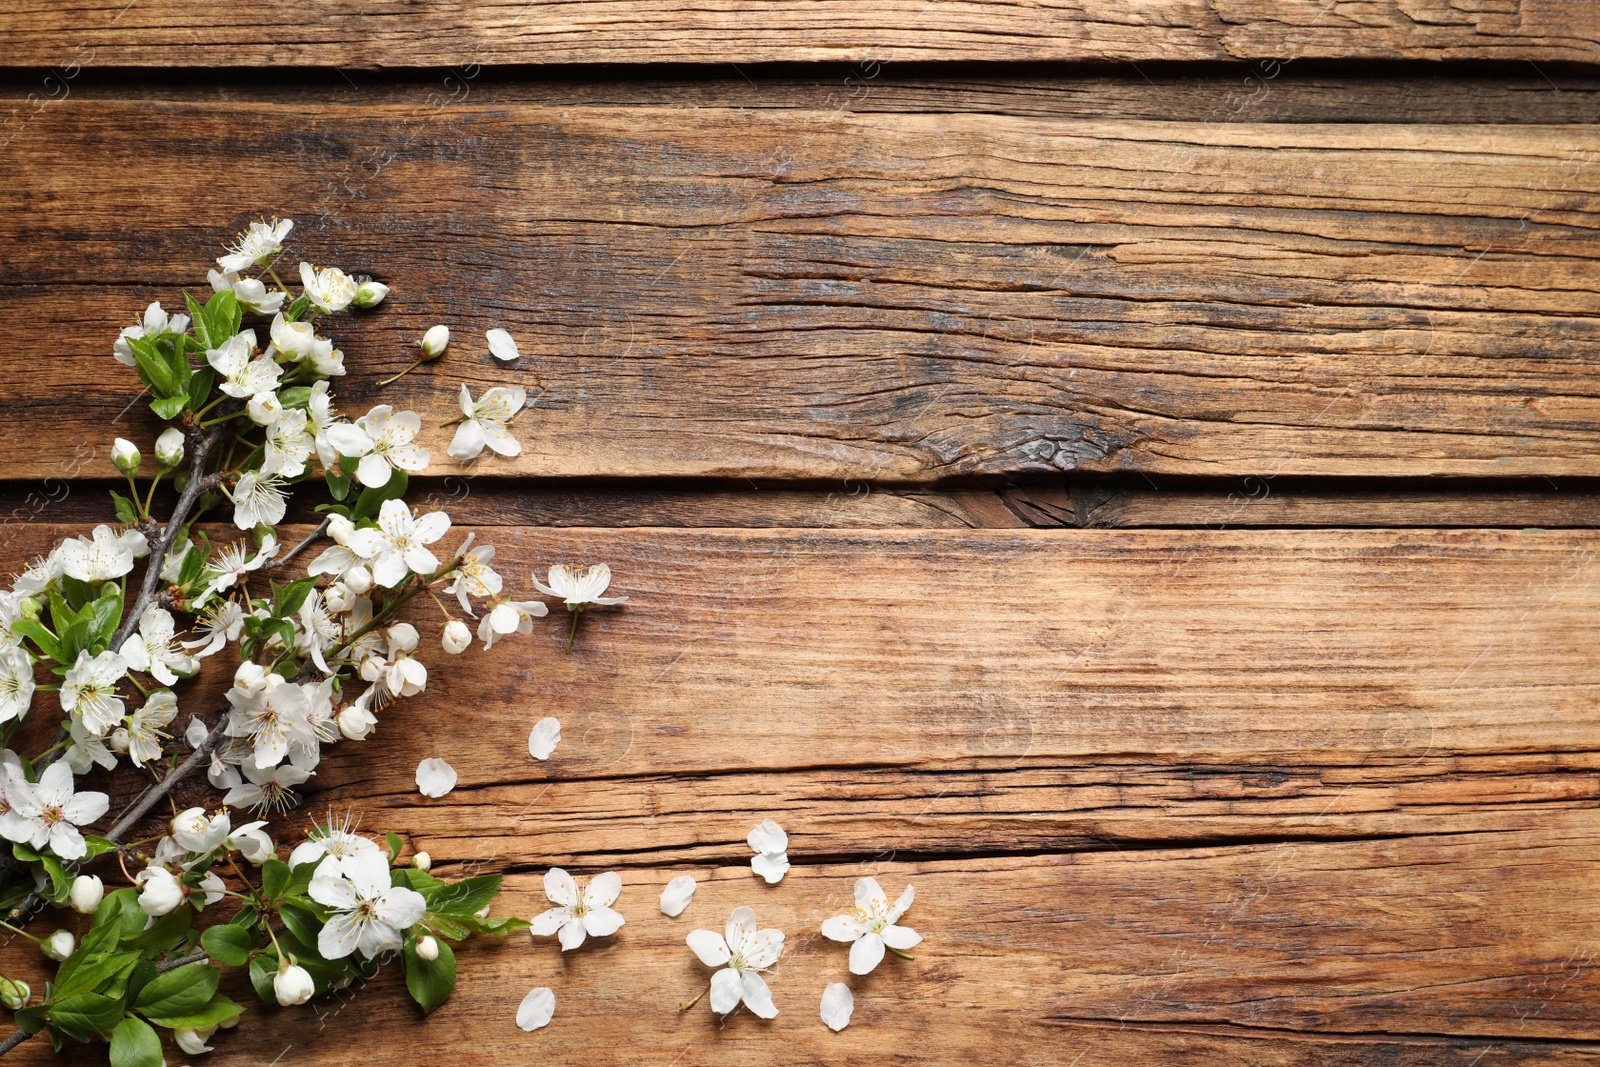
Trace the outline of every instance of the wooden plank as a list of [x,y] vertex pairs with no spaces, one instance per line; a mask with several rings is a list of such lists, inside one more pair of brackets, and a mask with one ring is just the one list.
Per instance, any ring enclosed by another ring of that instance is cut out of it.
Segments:
[[[1217,475],[1579,475],[1599,454],[1594,216],[1600,200],[1600,136],[1593,128],[1316,126],[1068,122],[1000,117],[613,109],[412,109],[67,102],[41,112],[10,148],[17,165],[0,198],[9,226],[0,330],[62,354],[20,381],[0,438],[9,478],[49,476],[59,465],[40,440],[99,448],[141,416],[126,409],[132,375],[105,374],[108,339],[151,297],[171,298],[256,203],[302,216],[298,254],[379,273],[397,287],[392,306],[339,333],[360,374],[344,382],[347,410],[385,399],[447,419],[458,382],[525,381],[536,405],[520,424],[526,452],[498,473],[550,476],[734,476],[907,481],[1078,470]],[[446,319],[461,341],[448,359],[379,392],[369,376],[399,368],[424,326]],[[515,372],[492,367],[476,338],[493,325],[509,326],[526,356]],[[171,166],[157,188],[125,162],[159,142]],[[58,398],[71,387],[74,421],[63,423]]]
[[10,65],[46,67],[80,59],[107,66],[164,67],[334,66],[360,68],[490,64],[819,61],[981,60],[985,61],[1290,59],[1294,58],[1468,60],[1600,61],[1600,19],[1584,0],[1526,0],[1470,5],[1439,0],[1350,3],[1325,0],[1156,0],[1135,4],[1106,0],[1023,6],[989,0],[928,3],[917,0],[823,0],[799,6],[771,0],[709,6],[676,0],[582,0],[577,3],[480,1],[437,9],[364,4],[311,13],[283,0],[201,17],[175,0],[149,0],[129,7],[106,0],[86,0],[67,9],[39,0],[8,5],[0,20]]
[[[1600,974],[1594,962],[1592,884],[1600,872],[1600,822],[1591,810],[1538,831],[1399,840],[908,863],[862,856],[851,863],[796,866],[777,887],[766,887],[745,868],[691,869],[701,884],[687,913],[669,920],[654,907],[661,887],[679,869],[626,870],[619,906],[629,921],[615,937],[563,955],[550,941],[471,945],[460,953],[460,981],[452,999],[420,1027],[393,971],[317,1009],[254,1011],[248,1025],[220,1036],[210,1063],[357,1064],[403,1040],[409,1061],[442,1055],[467,1064],[519,1062],[531,1056],[567,1064],[611,1063],[620,1047],[636,1062],[755,1063],[831,1062],[1162,1064],[1206,1062],[1424,1064],[1593,1062],[1599,1049]],[[857,1012],[849,1029],[833,1035],[817,1020],[817,1002],[824,983],[847,979],[844,948],[816,935],[821,920],[846,908],[854,878],[869,872],[893,892],[909,881],[918,891],[907,921],[926,938],[911,961],[890,958],[868,979],[854,979]],[[721,926],[732,907],[746,904],[787,935],[786,953],[771,984],[780,1015],[766,1023],[742,1012],[719,1026],[705,1002],[679,1013],[709,979],[682,941],[688,929]],[[515,1006],[529,989],[542,984],[557,991],[556,1016],[550,1027],[530,1036],[514,1027]],[[511,876],[500,913],[528,915],[544,908],[539,870]],[[48,1048],[36,1042],[22,1062],[43,1062]],[[6,953],[7,974],[19,969],[15,947]]]

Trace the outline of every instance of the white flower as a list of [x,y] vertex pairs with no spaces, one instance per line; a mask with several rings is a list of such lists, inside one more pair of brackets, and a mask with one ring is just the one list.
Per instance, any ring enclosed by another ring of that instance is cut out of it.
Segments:
[[423,896],[408,888],[393,885],[387,856],[375,850],[344,859],[324,858],[317,868],[308,891],[312,899],[334,911],[318,935],[317,949],[325,959],[340,959],[355,951],[370,959],[403,946],[402,932],[420,920],[427,909]]
[[272,475],[248,470],[238,479],[232,494],[235,506],[234,522],[241,531],[251,529],[260,524],[274,526],[281,522],[286,512],[287,494],[281,490],[282,480]]
[[241,635],[245,616],[243,608],[232,600],[218,603],[200,620],[202,636],[196,640],[183,643],[183,647],[190,650],[199,650],[197,654],[202,659],[216,652],[228,642],[237,641]]
[[187,331],[190,321],[189,316],[181,314],[169,317],[158,302],[152,302],[145,310],[141,323],[122,329],[117,340],[114,344],[113,355],[122,364],[133,367],[136,363],[129,339],[154,338],[167,333],[183,333]]
[[198,672],[200,664],[197,658],[187,653],[177,641],[175,624],[172,615],[163,608],[152,604],[141,615],[137,634],[131,635],[118,650],[128,668],[149,673],[161,684],[169,686],[175,684],[179,677],[188,677]]
[[525,403],[525,391],[519,386],[507,387],[499,386],[488,389],[476,403],[472,400],[468,386],[463,382],[460,391],[460,406],[464,416],[448,449],[448,454],[459,462],[466,463],[478,457],[486,446],[501,456],[515,456],[521,453],[521,446],[510,434],[507,425]]
[[228,396],[240,399],[246,399],[277,388],[281,375],[281,368],[273,359],[265,357],[251,358],[256,345],[254,329],[246,329],[224,341],[221,345],[206,351],[206,359],[219,377],[218,387]]
[[377,405],[355,423],[372,442],[372,449],[361,457],[356,473],[362,485],[376,489],[387,484],[393,467],[415,473],[426,468],[430,458],[428,452],[412,442],[421,428],[420,416],[410,411],[395,413],[391,405]]
[[785,831],[774,821],[766,818],[747,835],[747,843],[755,854],[751,862],[752,870],[769,884],[777,884],[791,867],[786,854],[788,840]]
[[169,689],[160,689],[151,694],[143,706],[130,717],[127,730],[128,738],[128,754],[131,762],[136,766],[142,766],[146,763],[158,761],[162,753],[162,743],[169,735],[162,730],[169,725],[179,710],[175,694]]
[[281,251],[282,243],[294,226],[292,220],[279,220],[274,218],[270,224],[264,221],[251,222],[246,230],[238,235],[235,244],[228,246],[229,253],[216,259],[221,270],[236,272],[264,262]]
[[159,466],[165,469],[174,468],[182,462],[185,454],[186,439],[182,431],[176,426],[166,428],[157,438],[155,444],[155,452]]
[[[219,592],[232,587],[246,575],[259,569],[276,556],[279,546],[276,536],[269,534],[263,538],[260,546],[251,557],[249,542],[237,542],[221,549],[215,561],[207,567],[205,573],[211,577],[207,587],[214,592]],[[194,647],[186,643],[185,647]]]
[[531,730],[528,739],[529,754],[542,761],[547,761],[561,740],[561,724],[556,717],[551,716],[540,720]]
[[486,338],[492,357],[499,361],[509,363],[519,358],[520,354],[516,343],[509,333],[503,329],[496,328],[486,331]]
[[269,330],[272,349],[293,361],[297,361],[309,355],[315,341],[315,327],[311,322],[286,320],[282,314],[277,314],[272,321]]
[[839,942],[853,943],[849,958],[849,968],[852,974],[863,975],[870,973],[882,959],[887,948],[903,952],[919,944],[922,938],[912,929],[895,925],[914,900],[914,888],[909,884],[892,906],[875,878],[867,877],[857,880],[854,889],[856,909],[851,913],[830,918],[822,924],[821,931],[824,936]]
[[260,314],[273,314],[280,311],[285,295],[281,290],[269,290],[261,279],[239,277],[238,271],[219,271],[213,268],[208,270],[207,279],[215,292],[232,292],[240,306],[249,311]]
[[314,305],[328,312],[337,312],[346,309],[356,296],[357,286],[354,280],[338,268],[330,267],[318,271],[309,263],[302,261],[299,266],[301,279],[305,294]]
[[262,391],[251,396],[246,407],[247,416],[256,426],[269,427],[282,417],[284,410],[281,402],[275,393],[270,391]]
[[776,929],[757,930],[753,909],[746,906],[734,909],[726,926],[726,936],[707,930],[695,930],[688,935],[687,944],[705,965],[720,968],[711,979],[711,1008],[719,1014],[728,1014],[737,1008],[741,1000],[758,1016],[770,1019],[778,1014],[767,985],[758,972],[772,966],[782,954],[784,934]]
[[127,663],[122,657],[108,650],[92,658],[86,650],[80,652],[74,665],[66,672],[59,695],[63,709],[84,724],[95,736],[101,736],[125,715],[125,702],[116,694],[116,684],[126,675]]
[[436,511],[414,518],[408,505],[401,498],[384,501],[377,519],[377,527],[357,530],[349,538],[349,549],[362,558],[372,560],[371,567],[374,580],[383,587],[392,588],[405,578],[408,570],[423,575],[432,575],[439,567],[439,560],[426,546],[437,542],[449,530],[450,520],[445,513]]
[[294,478],[304,474],[307,460],[315,449],[315,437],[307,428],[307,413],[298,409],[283,410],[266,430],[264,456],[260,469],[263,474]]
[[14,793],[23,783],[12,783],[13,799],[19,812],[28,822],[32,832],[27,842],[35,849],[48,845],[58,858],[74,861],[86,855],[88,846],[77,827],[98,820],[110,806],[107,794],[87,791],[75,794],[72,769],[59,760],[45,769],[19,802]]
[[315,993],[315,984],[309,973],[300,965],[290,965],[287,956],[280,963],[280,967],[273,980],[274,994],[281,1007],[295,1006],[305,1003]]
[[670,917],[676,917],[682,914],[692,899],[697,885],[692,875],[679,875],[670,880],[662,892],[659,906],[662,913]]
[[449,328],[441,323],[428,329],[418,344],[425,358],[435,358],[442,354],[448,346],[450,334]]
[[24,717],[29,710],[36,686],[32,661],[27,652],[17,647],[0,649],[0,722],[7,722]]
[[454,789],[458,779],[457,773],[451,765],[441,758],[433,757],[421,761],[416,769],[415,778],[419,791],[425,796],[432,798],[442,797]]
[[131,442],[118,436],[114,441],[111,453],[111,460],[114,467],[119,471],[131,477],[137,474],[141,463],[141,455],[139,449]]
[[206,1044],[206,1040],[214,1034],[217,1028],[216,1024],[197,1028],[179,1028],[173,1031],[173,1041],[181,1050],[190,1055],[200,1055],[213,1050],[212,1046]]
[[255,692],[233,687],[226,694],[230,708],[227,735],[231,737],[247,737],[253,740],[254,762],[262,769],[277,766],[288,753],[292,741],[304,745],[315,743],[307,718],[308,704],[307,695],[302,686],[288,681],[276,674],[269,674],[264,687]]
[[314,440],[319,459],[325,469],[331,470],[339,456],[363,457],[373,449],[373,442],[366,432],[354,424],[339,421],[332,407],[332,400],[327,381],[317,381],[312,386],[308,409],[314,429]]
[[470,645],[472,638],[472,632],[464,621],[457,619],[450,619],[441,630],[441,644],[444,650],[449,654],[455,655],[464,652]]
[[81,914],[93,914],[98,908],[104,897],[104,888],[102,880],[98,876],[86,875],[78,875],[73,881],[69,896],[69,903],[73,909]]
[[606,597],[602,595],[610,584],[611,574],[608,564],[601,563],[592,566],[580,575],[576,568],[561,563],[549,569],[549,585],[541,583],[535,573],[532,577],[533,584],[542,594],[563,599],[569,608],[590,604],[601,605],[613,605],[627,601],[627,597]]
[[390,291],[390,287],[382,283],[369,279],[359,283],[356,294],[353,300],[355,305],[364,309],[375,307],[383,301]]
[[822,995],[820,1007],[820,1017],[832,1031],[839,1032],[848,1026],[853,1014],[854,1002],[850,988],[845,983],[832,983],[826,987]]
[[625,922],[624,917],[609,906],[619,897],[622,886],[621,877],[612,871],[598,875],[580,892],[573,878],[563,869],[553,867],[544,877],[544,886],[548,899],[558,905],[533,918],[530,930],[531,936],[548,936],[557,934],[563,952],[582,946],[586,936],[604,937],[615,933]]
[[455,571],[455,577],[451,584],[445,588],[445,592],[456,596],[464,611],[469,615],[475,615],[468,599],[468,595],[483,597],[498,595],[503,587],[502,577],[489,566],[497,551],[491,544],[467,552],[465,544],[460,554],[461,560]]
[[379,846],[373,841],[354,832],[352,819],[347,817],[341,825],[315,826],[306,840],[292,851],[288,861],[291,868],[307,863],[316,862],[327,856],[342,860],[349,859],[367,853],[380,853]]
[[[81,581],[96,584],[125,575],[132,570],[135,559],[148,555],[149,547],[146,536],[133,528],[117,534],[108,526],[101,524],[93,530],[90,539],[77,538],[64,541],[59,547],[61,572]],[[19,580],[14,587],[20,592],[24,590],[24,584]],[[38,590],[26,589],[30,593]]]
[[477,633],[485,648],[492,648],[497,639],[514,632],[527,635],[532,633],[532,618],[547,616],[548,606],[541,602],[528,602],[507,600],[496,604],[480,621]]
[[268,769],[258,768],[253,762],[246,760],[240,766],[247,781],[233,786],[223,798],[224,805],[235,808],[251,807],[261,811],[286,811],[293,803],[292,788],[303,783],[313,773],[287,763]]
[[552,1020],[555,1007],[555,996],[549,987],[537,987],[527,994],[520,1004],[516,1016],[516,1021],[519,1028],[530,1033],[547,1025]]
[[260,866],[275,856],[276,850],[271,837],[261,829],[267,824],[263,820],[249,823],[232,830],[224,843],[230,848],[238,850],[247,861],[256,866]]

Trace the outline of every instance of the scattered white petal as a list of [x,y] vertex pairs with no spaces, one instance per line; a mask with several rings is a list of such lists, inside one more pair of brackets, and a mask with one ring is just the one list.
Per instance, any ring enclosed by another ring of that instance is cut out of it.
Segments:
[[417,767],[416,776],[416,784],[423,795],[434,798],[442,797],[451,791],[456,785],[458,778],[456,771],[445,760],[436,757],[423,760]]
[[660,911],[670,917],[676,917],[682,914],[690,902],[695,892],[697,883],[691,875],[680,875],[673,878],[662,891],[660,902]]
[[520,353],[514,340],[506,330],[498,328],[487,330],[486,336],[491,354],[494,358],[503,362],[512,362],[520,357]]
[[533,757],[542,761],[548,760],[561,740],[561,728],[559,720],[552,716],[541,720],[531,730],[528,740],[529,752]]
[[820,1014],[822,1019],[829,1028],[837,1033],[849,1025],[853,1012],[854,1004],[853,995],[849,987],[843,983],[832,983],[825,988],[821,999]]
[[522,1030],[531,1032],[547,1025],[552,1020],[555,1007],[555,995],[549,987],[539,987],[532,990],[523,1000],[518,1009],[516,1018],[517,1024]]

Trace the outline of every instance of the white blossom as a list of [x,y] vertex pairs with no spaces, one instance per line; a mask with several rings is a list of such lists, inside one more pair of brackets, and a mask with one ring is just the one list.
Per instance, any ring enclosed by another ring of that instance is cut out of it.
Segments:
[[904,952],[918,945],[922,939],[914,930],[896,925],[897,921],[912,904],[915,890],[909,884],[892,906],[875,878],[866,877],[857,880],[854,889],[856,907],[853,912],[833,917],[823,923],[821,929],[823,935],[835,941],[852,943],[849,959],[849,968],[852,974],[863,975],[870,973],[883,958],[886,948]]
[[104,815],[109,806],[107,794],[91,791],[75,792],[72,768],[59,760],[44,769],[37,782],[30,785],[13,781],[8,794],[32,831],[26,842],[36,849],[48,845],[56,856],[64,860],[77,860],[87,855],[87,845],[77,826],[91,824]]
[[610,907],[617,899],[623,886],[620,877],[614,871],[597,875],[581,891],[572,877],[564,869],[552,868],[545,875],[544,886],[547,897],[556,906],[535,917],[529,927],[532,937],[557,935],[563,951],[575,949],[583,944],[586,936],[604,937],[615,933],[625,922],[624,917]]
[[682,914],[694,896],[697,884],[693,876],[685,874],[677,876],[670,880],[662,891],[659,904],[660,911],[670,917],[676,917]]
[[726,926],[725,935],[704,929],[692,931],[687,938],[688,945],[702,963],[719,969],[712,976],[710,993],[712,1011],[725,1015],[736,1009],[742,1000],[757,1016],[769,1019],[778,1015],[767,984],[758,972],[774,965],[782,954],[784,934],[776,929],[757,929],[753,909],[745,906],[734,909]]
[[175,622],[171,614],[156,604],[145,609],[139,620],[138,631],[124,642],[119,651],[128,668],[151,674],[160,684],[168,686],[175,684],[179,677],[189,677],[198,672],[200,664],[197,658],[186,651],[177,639]]
[[62,708],[99,737],[123,719],[126,705],[116,691],[116,684],[126,675],[127,664],[123,657],[108,650],[93,657],[84,649],[64,677],[59,695]]
[[456,785],[458,777],[453,767],[442,758],[432,757],[421,761],[416,769],[415,780],[420,793],[431,798],[439,798],[449,793]]
[[309,263],[302,261],[299,266],[301,279],[305,294],[314,305],[326,312],[337,312],[346,309],[356,296],[357,286],[352,278],[336,267],[328,267],[318,271]]
[[260,221],[250,223],[248,228],[237,236],[235,244],[228,246],[229,253],[217,258],[218,266],[224,271],[238,272],[263,263],[281,251],[282,243],[294,226],[293,220],[281,220],[274,218],[271,223]]
[[540,582],[536,573],[532,577],[533,584],[541,594],[562,598],[569,608],[592,604],[605,606],[618,604],[627,601],[627,597],[606,597],[602,595],[611,583],[611,572],[608,565],[601,563],[592,566],[581,574],[573,567],[559,563],[549,569],[549,585]]
[[790,864],[786,853],[788,840],[785,831],[773,820],[765,819],[747,834],[747,843],[755,854],[751,862],[752,870],[769,884],[777,884],[789,870]]
[[402,932],[421,920],[427,908],[421,895],[406,887],[394,886],[387,858],[382,852],[366,852],[343,859],[328,857],[319,863],[308,890],[312,899],[333,911],[318,936],[317,949],[328,960],[344,958],[356,950],[369,959],[403,947]]
[[447,453],[459,462],[466,463],[478,457],[486,446],[501,456],[515,456],[521,453],[521,446],[512,436],[507,425],[525,403],[525,391],[519,386],[499,386],[488,389],[477,402],[473,401],[468,387],[464,382],[460,388],[460,407],[463,414]]
[[379,585],[390,588],[399,584],[409,571],[422,575],[432,575],[440,567],[437,557],[426,547],[440,540],[449,529],[450,521],[445,513],[437,511],[414,518],[408,505],[401,498],[384,501],[379,511],[376,528],[359,529],[349,536],[349,549],[357,555],[370,561],[373,578]]
[[282,480],[274,476],[247,470],[238,480],[232,494],[235,506],[234,517],[235,525],[242,530],[247,530],[261,524],[275,526],[281,522],[286,512],[287,496],[281,489]]
[[430,458],[428,452],[413,442],[421,427],[420,415],[411,411],[395,412],[391,405],[377,405],[355,423],[372,442],[372,449],[361,457],[356,473],[361,485],[376,489],[388,483],[393,467],[415,473],[426,468]]

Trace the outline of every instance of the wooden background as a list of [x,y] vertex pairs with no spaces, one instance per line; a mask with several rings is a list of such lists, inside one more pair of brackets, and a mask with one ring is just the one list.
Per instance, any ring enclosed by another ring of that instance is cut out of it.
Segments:
[[[112,437],[148,441],[152,425],[109,345],[147,302],[197,284],[220,239],[262,213],[296,218],[291,254],[374,274],[395,288],[383,311],[343,326],[345,412],[385,400],[448,418],[458,385],[521,380],[535,400],[516,425],[524,456],[463,472],[444,457],[445,430],[419,495],[499,547],[511,581],[561,559],[610,561],[628,607],[590,615],[571,657],[554,623],[518,644],[449,663],[366,744],[337,747],[312,783],[306,813],[348,809],[430,851],[445,872],[506,871],[508,911],[539,911],[544,868],[622,872],[622,933],[569,955],[525,938],[464,948],[457,994],[424,1025],[391,974],[317,1010],[258,1007],[209,1057],[216,1064],[774,1063],[1473,1065],[1600,1063],[1600,666],[1596,662],[1600,394],[1600,7],[1584,0],[1234,0],[621,2],[307,5],[21,0],[0,9],[0,557],[13,569],[74,525],[103,518]],[[745,902],[789,934],[772,1022],[674,1010],[707,983],[682,938]],[[836,1036],[816,1018],[822,985],[846,977],[845,951],[815,934],[862,873],[916,886],[921,949],[855,981],[855,1023]],[[744,833],[765,816],[789,829],[794,870],[775,888],[750,875]],[[448,358],[380,391],[434,321],[455,331]],[[442,801],[418,797],[412,768],[446,755],[462,782]],[[524,992],[555,987],[556,1021],[530,1036],[512,1022]],[[703,882],[684,918],[657,913],[659,887],[686,870]],[[566,739],[549,765],[526,758],[527,727],[553,713]],[[525,355],[511,372],[491,365],[479,339],[506,325]]]

